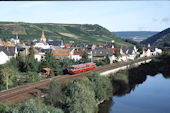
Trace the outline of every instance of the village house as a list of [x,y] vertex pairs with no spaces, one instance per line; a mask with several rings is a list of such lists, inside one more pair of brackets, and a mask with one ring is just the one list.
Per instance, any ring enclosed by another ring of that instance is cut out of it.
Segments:
[[50,46],[56,47],[60,47],[63,48],[64,47],[63,42],[64,41],[60,39],[54,40],[48,39],[47,42]]
[[125,61],[130,60],[134,60],[137,55],[138,53],[139,55],[138,50],[136,47],[137,46],[129,47],[124,46],[120,48],[120,51],[121,57],[118,59],[121,60]]
[[70,44],[69,43],[65,43],[64,46],[66,48],[70,48]]
[[71,44],[70,48],[78,49],[85,50],[92,50],[96,48],[96,45],[94,44],[78,44],[75,43]]
[[38,63],[39,62],[44,58],[46,52],[51,52],[53,50],[51,49],[45,49],[37,48],[33,48],[34,52],[34,58],[37,59]]
[[40,75],[43,76],[47,77],[48,76],[50,75],[51,69],[47,67],[46,68],[42,68],[41,71]]
[[72,49],[70,53],[70,59],[72,59],[76,61],[79,61],[82,57],[85,51],[84,50],[76,49]]
[[62,60],[68,58],[70,59],[70,49],[54,49],[56,50],[52,50],[52,53],[54,57],[58,60]]
[[15,47],[1,46],[0,47],[0,54],[1,52],[0,57],[0,64],[3,64],[10,60],[12,57],[16,57],[17,53],[17,48]]
[[92,54],[94,62],[95,61],[104,60],[106,57],[108,55],[110,59],[110,63],[113,63],[113,60],[115,56],[114,55],[112,51],[104,48],[99,48],[92,50]]
[[143,48],[143,51],[141,55],[139,56],[142,57],[147,57],[160,54],[162,53],[162,50],[157,48],[151,48],[150,44],[148,44],[148,46]]
[[9,59],[7,55],[2,51],[0,51],[0,64],[5,64]]
[[162,51],[163,50],[156,48],[147,47],[143,49],[143,53],[139,56],[142,57],[146,57],[158,55],[162,53]]
[[[112,51],[113,56],[112,54],[112,60],[115,61],[116,61],[117,57],[116,59],[116,51],[119,49],[115,48],[106,48],[111,51]],[[113,46],[112,45],[112,47],[113,47]]]

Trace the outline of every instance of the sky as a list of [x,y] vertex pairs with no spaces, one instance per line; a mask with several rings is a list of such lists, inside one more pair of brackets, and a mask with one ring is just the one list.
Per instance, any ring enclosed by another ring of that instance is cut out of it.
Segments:
[[170,1],[44,1],[30,2],[32,1],[23,2],[18,2],[12,1],[14,2],[0,2],[0,21],[24,22],[35,23],[56,23],[79,24],[98,24],[112,31],[161,31],[169,27],[170,27]]

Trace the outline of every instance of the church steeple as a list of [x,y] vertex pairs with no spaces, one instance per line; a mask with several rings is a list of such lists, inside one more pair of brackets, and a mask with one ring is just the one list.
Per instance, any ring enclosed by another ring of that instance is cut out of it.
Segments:
[[46,42],[46,37],[45,39],[44,31],[42,31],[42,35],[40,39],[40,41]]

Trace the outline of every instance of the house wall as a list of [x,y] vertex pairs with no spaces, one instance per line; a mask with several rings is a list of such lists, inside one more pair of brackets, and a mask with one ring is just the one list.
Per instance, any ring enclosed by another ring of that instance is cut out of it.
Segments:
[[79,61],[82,57],[79,55],[71,55],[71,59],[74,59],[75,61]]
[[0,64],[5,64],[10,58],[2,51],[0,53]]

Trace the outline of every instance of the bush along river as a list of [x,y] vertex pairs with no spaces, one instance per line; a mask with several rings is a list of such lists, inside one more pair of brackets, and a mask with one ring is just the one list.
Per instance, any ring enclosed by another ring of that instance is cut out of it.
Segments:
[[117,74],[110,75],[110,79],[111,79],[114,91],[113,94],[114,96],[108,100],[106,100],[101,104],[99,106],[99,113],[170,113],[170,103],[169,105],[170,99],[170,54],[166,53],[154,59],[149,63],[140,65],[139,67],[131,67],[130,69],[116,73]]

